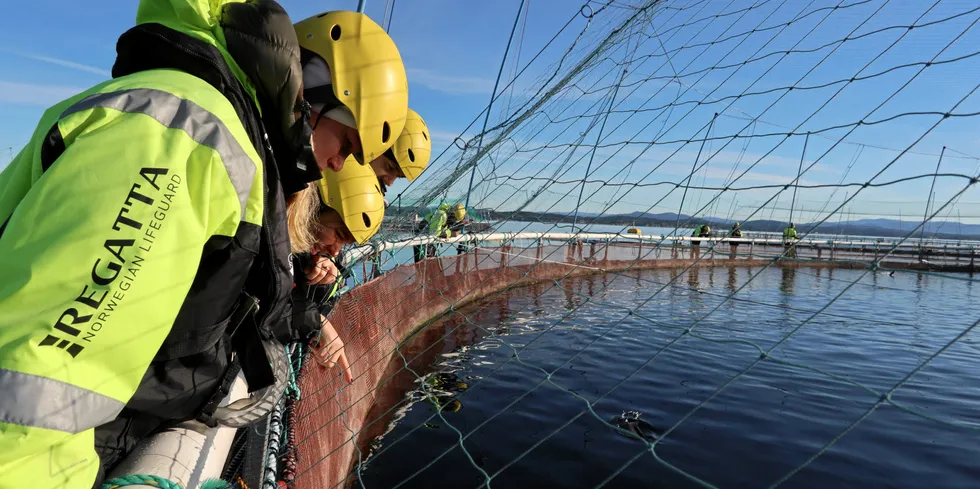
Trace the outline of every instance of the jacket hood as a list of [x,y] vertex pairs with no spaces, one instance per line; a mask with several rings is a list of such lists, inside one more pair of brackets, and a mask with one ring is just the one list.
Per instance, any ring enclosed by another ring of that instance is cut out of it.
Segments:
[[242,69],[228,50],[224,32],[221,25],[222,10],[226,5],[245,2],[243,0],[142,0],[139,4],[136,21],[138,25],[154,23],[162,25],[195,38],[217,48],[234,75],[257,104],[255,85]]
[[[156,68],[168,68],[182,70],[204,79],[228,97],[251,99],[251,104],[236,104],[240,113],[250,105],[257,110],[263,125],[254,144],[269,145],[281,170],[279,181],[288,195],[321,178],[312,149],[309,105],[301,100],[302,71],[300,49],[295,29],[286,11],[274,0],[142,0],[138,9],[137,26],[122,35],[117,45],[118,57],[113,69],[113,77]],[[217,62],[219,55],[225,63]],[[303,114],[298,120],[296,112]]]

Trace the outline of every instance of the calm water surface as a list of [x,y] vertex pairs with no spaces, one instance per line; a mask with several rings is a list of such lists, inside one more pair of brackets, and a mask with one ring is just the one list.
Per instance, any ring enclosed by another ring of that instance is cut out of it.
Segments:
[[[393,377],[382,387],[400,401],[373,409],[376,421],[355,488],[477,488],[491,475],[491,488],[590,488],[702,488],[684,473],[720,488],[767,488],[786,477],[780,488],[980,488],[980,332],[967,334],[921,370],[891,396],[896,405],[879,403],[879,397],[980,318],[977,286],[968,275],[934,276],[905,272],[870,274],[859,270],[716,268],[688,272],[665,270],[581,278],[511,290],[431,324],[400,347],[401,358],[388,368]],[[655,446],[619,433],[607,423],[626,411],[634,411],[661,437]],[[761,360],[758,348],[772,350],[769,359]],[[737,289],[736,300],[722,301]]]

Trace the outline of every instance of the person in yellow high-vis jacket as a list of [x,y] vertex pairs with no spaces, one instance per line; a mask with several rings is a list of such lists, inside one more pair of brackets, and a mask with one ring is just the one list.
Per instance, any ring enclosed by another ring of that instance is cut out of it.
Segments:
[[[301,57],[292,22],[272,0],[142,0],[135,27],[120,37],[113,78],[46,110],[30,142],[0,175],[0,428],[0,487],[89,489],[145,436],[171,423],[197,418],[213,424],[208,410],[229,374],[233,349],[253,390],[271,383],[268,361],[254,345],[294,337],[288,321],[292,281],[284,199],[351,154],[371,159],[385,152],[402,129],[408,101],[404,69],[396,48],[381,28],[362,15],[347,13],[319,15],[316,24],[340,26],[351,35],[334,44],[336,79],[349,94],[343,105],[353,114],[355,128],[326,125],[312,158],[310,108],[299,94]],[[381,59],[367,70],[348,60]],[[303,35],[333,38],[321,28],[304,30]],[[254,320],[231,325],[245,308]]]

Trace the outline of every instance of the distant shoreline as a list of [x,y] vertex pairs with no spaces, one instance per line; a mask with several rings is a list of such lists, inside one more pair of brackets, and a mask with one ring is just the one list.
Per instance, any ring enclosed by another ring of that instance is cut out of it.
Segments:
[[[852,235],[887,238],[900,238],[909,236],[911,229],[899,229],[851,223],[826,223],[816,226],[812,223],[799,223],[795,226],[800,233],[808,233]],[[677,219],[667,219],[654,217],[614,215],[604,216],[587,215],[578,217],[578,224],[588,224],[611,225],[627,227],[666,227],[673,228],[677,223]],[[572,223],[572,217],[567,214],[527,212],[501,212],[490,210],[482,210],[479,214],[491,220],[519,221],[549,223]],[[741,222],[741,230],[746,231],[781,233],[786,226],[786,222],[766,220]],[[680,223],[690,220],[687,227],[691,228],[700,224],[707,224],[719,231],[729,229],[733,220],[709,217],[694,219],[681,215]],[[980,240],[980,234],[945,232],[927,232],[922,234],[928,239],[961,240]],[[918,238],[920,231],[915,231],[911,236]],[[907,223],[914,228],[917,224]],[[952,227],[956,223],[948,223]],[[891,221],[897,224],[900,221]]]

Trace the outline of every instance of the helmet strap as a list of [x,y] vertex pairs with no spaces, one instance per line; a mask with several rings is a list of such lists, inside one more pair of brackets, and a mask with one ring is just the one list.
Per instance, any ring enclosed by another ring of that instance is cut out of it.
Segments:
[[307,184],[320,179],[320,171],[314,155],[311,140],[313,130],[310,124],[311,111],[310,104],[305,100],[300,100],[294,109],[302,115],[297,119],[281,138],[275,133],[271,134],[270,140],[277,163],[281,169],[281,182],[285,195],[291,195],[303,189]]

